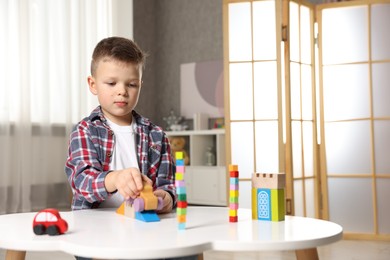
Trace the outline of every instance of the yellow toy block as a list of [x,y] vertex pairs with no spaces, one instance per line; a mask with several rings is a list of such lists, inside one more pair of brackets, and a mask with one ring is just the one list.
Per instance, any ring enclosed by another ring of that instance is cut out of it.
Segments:
[[175,155],[176,160],[179,160],[184,159],[184,153],[182,152],[176,152]]
[[257,188],[252,188],[251,204],[252,206],[252,219],[256,219],[257,221],[257,211],[258,213],[257,204],[258,204],[257,201]]
[[237,190],[230,190],[230,197],[239,197],[239,191]]
[[285,194],[284,189],[272,189],[271,192],[271,220],[274,221],[283,221],[285,218]]
[[235,217],[236,215],[237,217],[237,210],[229,210],[229,216]]
[[184,180],[184,176],[183,173],[176,173],[175,176],[175,180],[182,181],[180,180]]

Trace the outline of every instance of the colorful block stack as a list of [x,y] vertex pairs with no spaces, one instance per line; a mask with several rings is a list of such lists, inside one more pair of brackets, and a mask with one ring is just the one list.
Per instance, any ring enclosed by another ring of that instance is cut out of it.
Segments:
[[256,173],[252,175],[252,219],[264,220],[273,221],[283,221],[285,218],[285,173]]
[[232,222],[236,222],[238,221],[238,217],[237,213],[238,209],[239,187],[239,175],[238,166],[236,165],[229,165],[230,182],[229,203],[229,221]]
[[183,152],[176,152],[175,157],[176,155],[176,167],[175,180],[176,192],[178,197],[177,206],[176,213],[177,211],[178,229],[181,230],[185,230],[186,223],[187,205],[186,190],[184,177],[185,169],[184,156]]

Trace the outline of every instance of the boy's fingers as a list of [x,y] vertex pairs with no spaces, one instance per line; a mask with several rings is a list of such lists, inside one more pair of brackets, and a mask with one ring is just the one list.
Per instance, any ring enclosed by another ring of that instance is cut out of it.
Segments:
[[173,201],[170,195],[166,191],[162,190],[155,190],[154,193],[157,196],[163,198],[163,208],[160,210],[156,212],[160,213],[164,213],[172,211]]
[[165,196],[165,191],[157,189],[157,190],[154,191],[154,195],[159,197],[164,198]]
[[141,191],[143,188],[143,181],[142,174],[138,172],[132,172],[132,174],[133,182],[135,186],[135,190],[137,191]]
[[141,174],[143,181],[148,183],[149,185],[153,186],[153,184],[152,180],[147,177],[146,175],[142,174]]
[[132,193],[130,188],[126,186],[122,187],[119,189],[118,190],[124,198],[126,201],[130,196],[131,198],[131,195]]

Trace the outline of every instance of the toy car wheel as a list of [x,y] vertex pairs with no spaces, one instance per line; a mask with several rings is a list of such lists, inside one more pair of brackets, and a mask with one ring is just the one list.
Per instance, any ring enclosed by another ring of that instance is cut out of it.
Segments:
[[160,197],[158,197],[158,199],[157,210],[161,210],[163,207],[163,199]]
[[141,198],[136,198],[133,203],[134,210],[137,212],[140,212],[144,210],[145,208],[145,204],[143,199]]
[[44,225],[38,224],[39,225],[35,225],[33,228],[33,230],[36,235],[40,235],[45,234],[45,229]]
[[47,230],[47,234],[51,235],[49,236],[59,235],[59,231],[57,227],[58,226],[52,225],[48,227]]

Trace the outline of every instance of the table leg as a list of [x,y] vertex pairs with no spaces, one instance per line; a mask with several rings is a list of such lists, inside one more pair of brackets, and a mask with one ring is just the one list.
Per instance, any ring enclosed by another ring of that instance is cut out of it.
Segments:
[[307,249],[297,250],[295,251],[297,260],[319,260],[318,253],[316,248],[309,248],[311,249]]
[[204,260],[203,253],[199,254],[198,253],[198,257],[197,260]]
[[6,251],[6,255],[5,259],[8,260],[25,260],[26,252],[27,251],[20,251],[8,250]]

